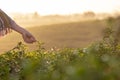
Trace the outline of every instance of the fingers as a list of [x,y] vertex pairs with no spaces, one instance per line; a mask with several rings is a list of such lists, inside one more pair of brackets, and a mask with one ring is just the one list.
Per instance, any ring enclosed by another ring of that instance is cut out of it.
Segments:
[[24,37],[23,38],[26,43],[31,43],[36,42],[36,39],[34,38],[35,37],[30,34],[26,34],[22,36]]
[[31,37],[28,41],[28,43],[31,43],[36,42],[36,39],[33,37]]
[[25,38],[25,42],[28,43],[32,43],[37,41],[32,37],[30,38]]

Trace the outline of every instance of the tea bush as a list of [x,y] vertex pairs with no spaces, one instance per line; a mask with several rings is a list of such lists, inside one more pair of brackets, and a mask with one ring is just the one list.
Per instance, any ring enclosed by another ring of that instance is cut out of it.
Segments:
[[[120,45],[118,41],[115,40],[117,39],[113,36],[114,32],[112,29],[113,28],[108,28],[105,30],[105,34],[102,41],[98,42],[96,42],[85,48],[66,48],[60,49],[52,48],[51,50],[47,50],[43,47],[43,43],[39,42],[38,43],[38,49],[31,51],[30,52],[28,48],[27,50],[27,46],[20,42],[19,42],[17,46],[11,50],[5,53],[0,55],[0,80],[120,80]],[[112,21],[111,19],[110,22]]]
[[20,42],[15,48],[1,55],[0,56],[0,66],[1,64],[0,71],[0,80],[119,80],[120,78],[119,73],[120,75],[120,54],[120,46],[117,45],[117,46],[114,52],[113,49],[110,44],[106,43],[104,42],[106,41],[100,41],[102,42],[97,42],[86,48],[80,49],[81,48],[76,49],[70,48],[56,49],[46,50],[43,48],[41,43],[37,44],[39,45],[37,50],[29,51],[26,47],[25,45]]

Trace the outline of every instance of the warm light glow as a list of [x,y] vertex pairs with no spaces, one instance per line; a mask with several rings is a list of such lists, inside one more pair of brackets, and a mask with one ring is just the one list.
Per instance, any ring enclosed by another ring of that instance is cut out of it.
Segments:
[[42,15],[53,14],[65,14],[80,13],[86,11],[102,12],[109,12],[116,11],[120,9],[120,0],[0,0],[0,8],[7,12],[19,12],[24,13],[33,12],[37,11],[38,12]]

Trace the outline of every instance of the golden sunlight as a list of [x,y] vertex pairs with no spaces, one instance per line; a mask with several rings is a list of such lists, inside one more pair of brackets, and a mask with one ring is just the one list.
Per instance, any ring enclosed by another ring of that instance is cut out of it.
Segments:
[[0,0],[0,8],[7,12],[15,12],[26,13],[33,12],[37,11],[38,12],[42,15],[53,14],[66,14],[79,13],[87,11],[93,11],[97,13],[102,12],[110,12],[119,11],[120,5],[120,0],[115,0],[117,1],[113,0]]

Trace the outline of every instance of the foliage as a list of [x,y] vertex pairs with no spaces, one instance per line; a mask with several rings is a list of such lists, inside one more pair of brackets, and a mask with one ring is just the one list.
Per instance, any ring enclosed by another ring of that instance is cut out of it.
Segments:
[[120,46],[119,42],[115,41],[116,40],[113,35],[114,31],[113,32],[112,28],[109,28],[105,30],[105,34],[102,41],[94,43],[87,47],[82,49],[80,48],[66,48],[60,49],[52,48],[51,50],[47,50],[43,47],[43,43],[39,42],[38,43],[38,49],[31,51],[27,48],[28,47],[20,42],[19,42],[17,46],[11,50],[5,53],[0,55],[0,80],[120,80],[120,75],[119,77],[120,71]]
[[119,73],[120,75],[120,62],[119,64],[120,58],[120,46],[117,46],[114,52],[113,49],[111,45],[109,45],[104,41],[102,42],[95,43],[88,47],[87,48],[79,49],[66,48],[62,49],[56,49],[46,50],[42,47],[42,43],[38,43],[38,49],[33,51],[29,51],[24,44],[21,43],[21,42],[13,49],[0,56],[0,66],[1,64],[0,71],[0,80],[89,80],[119,80],[120,78]]

